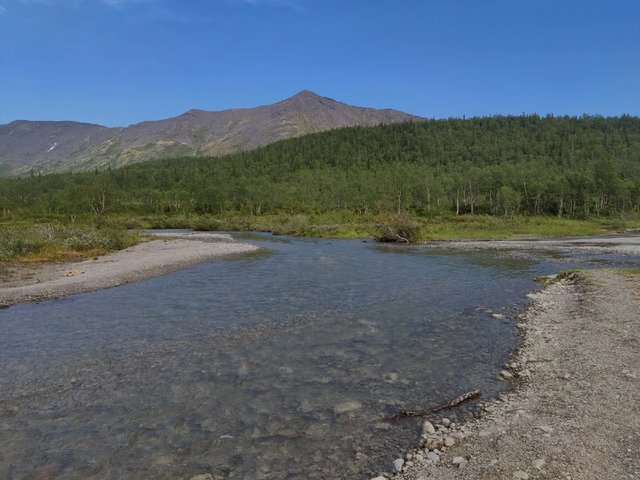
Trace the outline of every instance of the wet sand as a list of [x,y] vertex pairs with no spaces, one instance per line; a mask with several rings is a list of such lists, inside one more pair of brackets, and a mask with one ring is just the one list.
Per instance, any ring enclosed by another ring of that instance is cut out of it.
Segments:
[[259,250],[257,246],[236,242],[230,236],[209,234],[206,237],[186,234],[167,237],[139,244],[123,250],[92,259],[69,263],[59,263],[45,264],[34,267],[22,266],[10,272],[12,277],[0,285],[0,306],[4,307],[21,303],[34,302],[58,298],[79,293],[109,288],[162,275],[220,256],[253,252]]

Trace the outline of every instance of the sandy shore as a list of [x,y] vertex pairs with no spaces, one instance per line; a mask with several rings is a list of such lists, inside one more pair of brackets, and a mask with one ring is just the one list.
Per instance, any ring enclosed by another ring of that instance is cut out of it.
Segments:
[[596,270],[578,274],[551,286],[534,296],[532,306],[522,316],[518,326],[523,336],[523,342],[502,375],[519,385],[514,393],[484,405],[481,417],[461,426],[453,424],[446,428],[440,419],[424,425],[420,447],[395,462],[401,471],[395,478],[406,480],[437,479],[530,479],[615,480],[640,478],[640,275],[629,275],[613,270]]
[[34,267],[20,267],[11,273],[11,278],[0,285],[0,306],[8,306],[21,303],[41,301],[91,291],[108,288],[166,274],[194,264],[203,262],[218,256],[251,252],[257,250],[257,246],[236,242],[230,236],[209,234],[205,237],[196,235],[176,235],[139,244],[130,248],[97,258],[71,263],[47,264]]

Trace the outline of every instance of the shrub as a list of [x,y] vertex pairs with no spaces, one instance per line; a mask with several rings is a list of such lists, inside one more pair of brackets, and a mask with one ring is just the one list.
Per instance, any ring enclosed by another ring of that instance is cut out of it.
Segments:
[[376,232],[374,235],[374,239],[379,242],[410,243],[414,243],[419,240],[420,226],[408,213],[400,213],[395,215],[389,221],[376,225]]

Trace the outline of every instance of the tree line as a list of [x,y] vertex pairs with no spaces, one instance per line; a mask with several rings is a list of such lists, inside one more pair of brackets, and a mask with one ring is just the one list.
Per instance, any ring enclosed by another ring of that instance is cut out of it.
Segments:
[[120,168],[81,173],[51,174],[0,180],[0,214],[6,217],[121,213],[131,215],[157,214],[258,215],[281,213],[299,214],[346,210],[360,215],[403,211],[422,216],[465,213],[501,215],[520,214],[583,217],[640,211],[640,118],[631,116],[611,117],[592,116],[566,117],[527,115],[420,121],[372,127],[344,128],[278,142],[256,150],[218,157],[176,158],[152,161]]

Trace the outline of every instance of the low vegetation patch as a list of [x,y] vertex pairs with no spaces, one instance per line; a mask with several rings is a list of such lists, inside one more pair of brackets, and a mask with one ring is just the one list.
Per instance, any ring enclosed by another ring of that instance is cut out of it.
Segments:
[[636,277],[640,276],[640,268],[621,268],[623,269],[619,269],[619,271],[623,276],[630,277]]
[[0,263],[50,261],[81,257],[90,257],[125,248],[140,242],[143,238],[140,234],[119,228],[111,227],[98,228],[90,225],[63,225],[55,223],[39,223],[35,224],[21,223],[0,224]]
[[554,284],[564,280],[572,280],[576,279],[578,275],[582,272],[580,269],[574,269],[570,270],[562,271],[555,275],[538,277],[535,280],[541,283],[546,287]]

